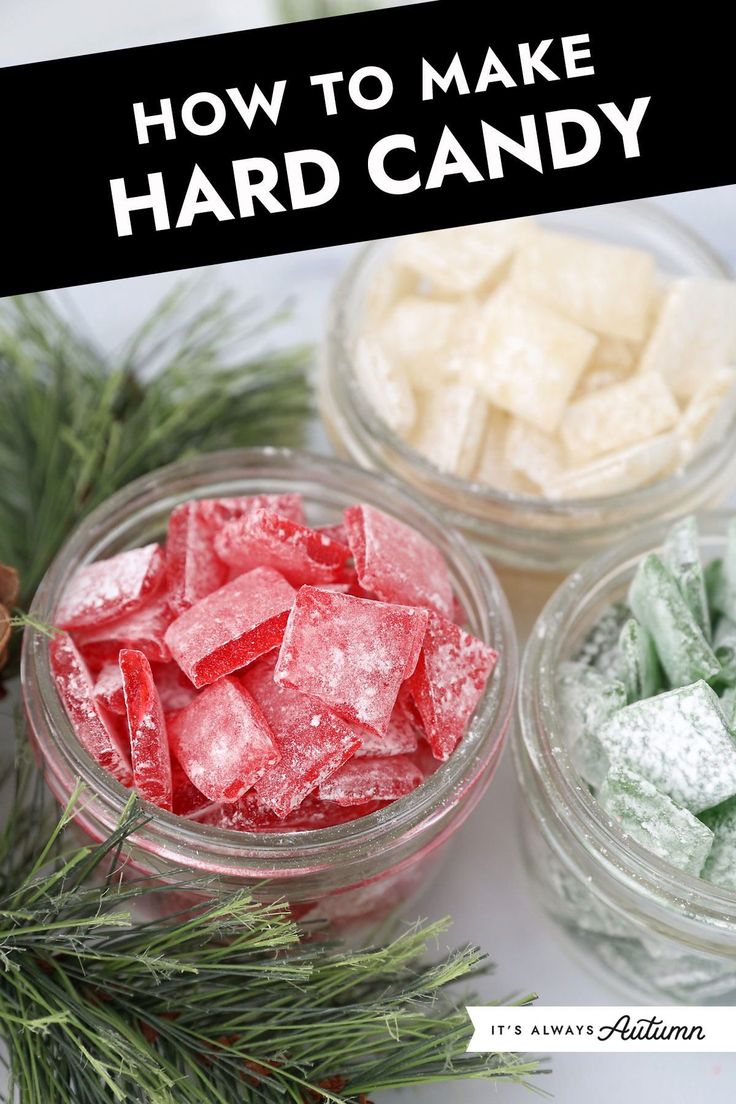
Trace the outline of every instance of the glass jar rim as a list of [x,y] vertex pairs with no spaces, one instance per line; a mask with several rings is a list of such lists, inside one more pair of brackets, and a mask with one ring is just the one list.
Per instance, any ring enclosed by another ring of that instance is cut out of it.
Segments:
[[[613,548],[590,559],[568,576],[545,605],[532,631],[523,654],[520,673],[518,745],[524,749],[543,794],[555,809],[565,809],[564,826],[582,850],[618,881],[633,889],[640,901],[664,899],[670,904],[706,915],[713,924],[731,928],[731,939],[736,918],[736,892],[675,868],[626,835],[619,823],[605,813],[576,770],[564,741],[555,734],[562,728],[555,686],[556,666],[566,657],[565,644],[566,629],[573,617],[583,621],[596,596],[604,596],[610,576],[647,553],[659,549],[671,523],[658,521],[642,529]],[[714,537],[723,534],[734,513],[722,510],[698,514],[698,521]],[[514,748],[518,766],[519,747]]]
[[[451,504],[460,497],[472,516],[480,518],[492,507],[517,507],[525,511],[527,525],[530,517],[541,523],[550,518],[588,520],[593,527],[605,512],[607,526],[617,511],[648,517],[662,499],[677,500],[684,489],[705,482],[720,465],[727,438],[736,441],[736,410],[732,416],[727,430],[679,469],[664,478],[631,490],[603,496],[554,500],[505,490],[442,471],[415,450],[387,425],[365,397],[355,375],[344,368],[352,359],[350,328],[346,319],[361,278],[378,254],[387,248],[390,240],[365,244],[343,273],[335,288],[329,307],[327,333],[322,353],[324,367],[329,371],[329,386],[342,390],[338,418],[349,421],[351,429],[358,429],[361,445],[368,460],[373,458],[374,442],[399,458],[407,468],[418,473],[424,485],[431,482],[442,489],[442,504]],[[615,209],[626,217],[658,228],[700,256],[716,277],[731,279],[734,273],[728,263],[681,221],[645,199],[600,206]],[[324,370],[321,374],[323,382],[328,374]]]
[[[247,862],[262,864],[247,874],[284,876],[308,873],[345,858],[348,862],[358,858],[378,829],[402,842],[442,818],[447,797],[469,790],[505,737],[514,708],[518,662],[514,627],[504,593],[490,566],[460,534],[448,532],[424,505],[415,501],[395,479],[363,471],[336,459],[308,452],[279,448],[252,448],[223,451],[176,462],[132,482],[95,509],[70,536],[46,573],[33,600],[30,616],[41,621],[47,621],[67,580],[79,564],[94,557],[96,548],[110,535],[110,528],[131,510],[146,510],[167,497],[161,484],[189,486],[193,477],[203,489],[244,480],[253,465],[270,465],[273,471],[291,464],[298,471],[323,472],[382,492],[387,484],[407,517],[420,516],[474,575],[492,624],[499,657],[497,669],[478,705],[467,734],[452,756],[411,794],[374,813],[338,826],[295,832],[244,832],[210,826],[148,806],[152,818],[131,836],[131,842],[188,866],[201,852],[216,853],[225,873],[244,873],[229,867]],[[79,744],[56,690],[50,671],[47,636],[31,627],[24,635],[21,674],[27,713],[38,742],[40,732],[48,746],[41,748],[47,767],[51,748],[62,755],[65,766],[80,778],[108,828],[116,824],[130,793],[98,765]],[[26,692],[30,684],[39,687],[37,696]],[[292,867],[280,865],[288,854]]]

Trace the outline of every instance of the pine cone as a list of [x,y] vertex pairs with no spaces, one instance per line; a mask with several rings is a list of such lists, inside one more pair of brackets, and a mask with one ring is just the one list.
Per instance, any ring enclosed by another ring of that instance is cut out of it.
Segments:
[[10,618],[10,610],[16,603],[19,591],[19,581],[17,572],[12,568],[0,563],[0,671],[4,666],[7,660],[8,646],[12,630],[9,622]]

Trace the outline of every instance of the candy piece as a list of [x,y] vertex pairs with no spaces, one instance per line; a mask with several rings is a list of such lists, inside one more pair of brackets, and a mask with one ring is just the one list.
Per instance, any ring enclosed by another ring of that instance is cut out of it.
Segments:
[[197,696],[197,692],[190,681],[176,663],[172,662],[165,664],[156,664],[153,668],[154,677],[158,691],[165,713],[174,712],[186,707]]
[[567,735],[571,759],[583,778],[595,788],[600,785],[609,768],[608,758],[597,736],[600,726],[626,704],[626,690],[621,682],[608,678],[580,662],[565,662],[559,665],[556,680],[557,698],[561,716],[562,726]]
[[276,681],[318,699],[345,719],[381,735],[386,734],[401,683],[415,670],[429,615],[426,610],[358,598],[305,586],[298,593],[287,624],[275,671]]
[[736,890],[736,800],[732,799],[703,813],[701,818],[707,827],[713,834],[713,843],[702,873],[702,877],[712,883],[728,889]]
[[421,718],[427,739],[436,758],[445,762],[465,733],[467,726],[497,661],[498,654],[482,641],[474,637],[449,620],[432,613],[429,618],[426,634],[416,669],[408,681],[408,686]]
[[367,329],[373,329],[381,324],[390,310],[403,298],[414,294],[417,286],[416,274],[401,264],[392,261],[381,265],[371,276],[367,284],[363,306],[363,318]]
[[350,822],[385,806],[381,801],[360,806],[343,807],[334,802],[320,800],[315,791],[308,795],[299,807],[286,817],[280,819],[260,801],[255,791],[251,790],[236,802],[212,804],[191,817],[198,822],[233,831],[272,832],[314,831]]
[[643,372],[657,372],[662,375],[678,398],[689,399],[698,389],[705,373],[722,367],[736,358],[736,283],[728,280],[701,278],[686,278],[673,281],[650,338],[642,353],[639,370]]
[[112,723],[100,711],[95,701],[91,676],[82,657],[71,638],[65,634],[58,634],[52,638],[49,647],[51,668],[59,695],[64,705],[77,737],[84,748],[103,768],[126,787],[132,786],[133,778],[129,760],[128,751]]
[[670,469],[677,463],[679,452],[678,437],[673,433],[667,433],[620,451],[608,454],[589,464],[568,469],[556,480],[544,486],[544,495],[553,501],[602,497],[620,494],[646,484]]
[[207,808],[213,808],[213,803],[195,787],[181,766],[176,757],[172,755],[171,760],[172,788],[172,805],[174,814],[198,819],[198,815]]
[[701,680],[689,686],[682,686],[652,698],[634,703],[618,711],[598,729],[597,735],[612,764],[632,768],[677,803],[696,814],[717,804],[736,794],[736,746],[726,726],[716,695],[706,683]]
[[418,422],[409,440],[416,451],[429,460],[440,470],[462,477],[469,477],[476,464],[485,427],[487,403],[475,388],[462,384],[446,384],[438,386],[424,396],[419,408]]
[[361,739],[361,744],[355,753],[355,757],[376,756],[383,757],[410,754],[417,750],[419,730],[408,700],[400,695],[392,713],[387,732],[380,736],[367,730],[355,728]]
[[540,304],[507,288],[503,288],[492,296],[484,308],[484,337],[478,355],[469,366],[467,382],[477,387],[492,403],[530,423],[544,432],[553,433],[561,419],[566,405],[595,347],[596,339],[593,335]]
[[487,417],[485,433],[479,458],[473,476],[474,481],[511,493],[524,494],[536,493],[535,485],[517,471],[510,468],[506,459],[506,445],[511,419],[506,413],[493,407],[489,407]]
[[363,337],[357,340],[354,351],[354,366],[357,379],[366,398],[376,412],[393,431],[404,437],[412,429],[416,416],[415,400],[405,372],[401,367],[389,358],[381,344],[373,339]]
[[448,570],[443,556],[437,548],[413,528],[369,505],[361,505],[347,508],[344,517],[350,545],[361,586],[385,602],[424,606],[450,618],[453,612],[453,593]]
[[638,345],[624,339],[601,336],[588,364],[578,383],[574,398],[578,398],[615,384],[620,383],[632,373],[636,364],[638,353]]
[[429,282],[434,291],[447,295],[464,295],[497,278],[510,259],[514,250],[529,234],[533,224],[526,218],[471,226],[448,229],[409,236],[400,240],[395,251],[395,260]]
[[116,662],[120,648],[131,648],[142,652],[152,662],[165,663],[171,661],[171,654],[165,639],[166,633],[174,618],[166,591],[161,591],[139,608],[120,618],[92,628],[82,629],[75,633],[75,641],[87,654],[98,648],[98,654]]
[[694,876],[699,876],[713,843],[713,832],[685,809],[678,806],[666,795],[660,792],[644,777],[624,767],[619,766],[612,768],[600,789],[598,799],[604,810],[619,821],[627,835],[662,859]]
[[172,775],[167,733],[163,710],[149,662],[142,653],[131,649],[122,649],[119,660],[122,677],[130,741],[134,785],[143,798],[162,808],[172,811]]
[[565,470],[565,457],[561,446],[557,438],[540,430],[517,418],[511,418],[505,445],[505,462],[508,467],[519,473],[538,487],[554,482],[562,476]]
[[94,697],[99,705],[117,715],[125,716],[126,712],[121,671],[118,663],[107,663],[101,670],[94,683]]
[[67,587],[54,617],[55,625],[65,629],[77,629],[93,626],[119,618],[143,605],[149,596],[157,590],[163,579],[165,564],[163,549],[157,544],[149,544],[85,566],[77,571]]
[[280,644],[295,591],[279,573],[267,567],[260,567],[238,577],[184,612],[167,630],[166,642],[174,658],[195,687],[199,688],[243,667]]
[[183,769],[196,788],[212,801],[235,801],[254,785],[279,759],[279,752],[265,718],[248,691],[234,679],[227,677],[208,687],[186,708],[172,717],[168,728],[172,749]]
[[269,655],[252,665],[240,678],[255,699],[268,723],[281,756],[278,763],[271,767],[255,785],[255,790],[261,803],[280,817],[285,817],[300,805],[306,796],[339,769],[361,745],[361,738],[354,729],[319,703],[294,689],[276,683],[274,679],[276,655]]
[[718,673],[720,666],[673,577],[656,554],[649,554],[640,561],[629,591],[629,604],[635,617],[652,634],[660,661],[672,687],[680,687],[700,679],[707,679]]
[[721,709],[730,732],[736,732],[736,685],[727,687],[721,693],[719,698]]
[[327,535],[297,524],[288,519],[265,510],[257,510],[241,518],[227,523],[217,537],[215,543],[216,552],[224,562],[235,568],[245,570],[255,563],[277,570],[294,586],[342,581],[350,554],[349,549],[342,544],[334,541]]
[[732,368],[722,368],[707,373],[698,385],[687,405],[678,426],[681,463],[686,463],[718,442],[734,420],[736,412],[736,371]]
[[656,374],[638,374],[629,379],[594,392],[571,403],[566,410],[560,424],[560,434],[569,458],[572,464],[583,464],[605,453],[613,452],[650,439],[676,425],[680,416],[679,407],[663,378]]
[[627,701],[630,703],[653,696],[663,689],[663,678],[653,639],[647,630],[634,619],[630,619],[623,626],[619,640],[619,645],[621,680],[626,688]]
[[343,521],[333,524],[316,527],[314,531],[318,533],[326,536],[331,540],[348,547],[349,545],[347,530]]
[[711,601],[716,610],[729,617],[732,621],[736,621],[736,518],[732,518],[728,526],[726,551],[719,569],[713,569],[713,592]]
[[431,389],[442,382],[451,371],[452,355],[463,313],[464,307],[456,303],[449,303],[418,296],[412,296],[404,299],[396,305],[379,331],[379,336],[387,355],[398,360],[406,373],[411,385],[421,390]]
[[375,801],[393,801],[413,791],[423,780],[423,774],[413,761],[404,755],[391,758],[365,758],[350,761],[319,787],[320,799],[333,801],[342,806],[362,805]]
[[585,636],[574,657],[575,661],[594,667],[601,675],[614,680],[620,680],[621,668],[618,644],[622,628],[631,615],[629,608],[623,602],[618,602],[607,608]]
[[548,230],[538,230],[525,239],[515,258],[512,270],[512,280],[519,289],[586,328],[611,337],[640,341],[646,336],[654,287],[654,261],[651,255],[643,251],[580,238]]
[[172,611],[178,615],[223,585],[227,578],[227,567],[214,555],[213,542],[212,508],[208,501],[191,500],[182,504],[173,510],[169,520],[166,547],[166,573],[169,601]]
[[706,638],[710,639],[711,631],[710,616],[703,568],[700,556],[697,525],[694,517],[687,517],[673,526],[666,537],[662,553],[662,560],[677,584],[683,597],[695,620]]

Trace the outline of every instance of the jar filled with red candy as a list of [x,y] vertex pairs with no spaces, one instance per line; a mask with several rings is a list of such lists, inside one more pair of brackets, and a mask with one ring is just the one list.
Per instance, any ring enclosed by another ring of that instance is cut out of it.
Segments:
[[253,885],[264,899],[287,898],[296,916],[362,932],[396,915],[427,885],[445,845],[484,793],[500,758],[513,707],[517,668],[516,645],[508,608],[493,572],[479,554],[392,482],[323,457],[269,448],[216,454],[176,464],[136,482],[109,500],[79,527],[60,553],[37,592],[31,615],[59,630],[51,637],[30,629],[25,638],[22,683],[32,737],[54,795],[65,804],[81,779],[85,788],[75,819],[93,839],[103,838],[115,827],[132,789],[144,800],[148,820],[126,843],[136,868],[164,878],[183,869],[207,876],[208,893]]

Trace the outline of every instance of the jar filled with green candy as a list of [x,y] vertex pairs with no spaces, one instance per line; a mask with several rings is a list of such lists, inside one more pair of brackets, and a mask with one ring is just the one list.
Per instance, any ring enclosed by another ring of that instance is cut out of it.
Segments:
[[736,1002],[736,516],[721,511],[641,530],[634,538],[587,563],[557,590],[540,616],[528,644],[522,670],[515,761],[525,798],[522,835],[526,864],[544,908],[568,940],[575,955],[620,990],[643,999],[699,1004]]

